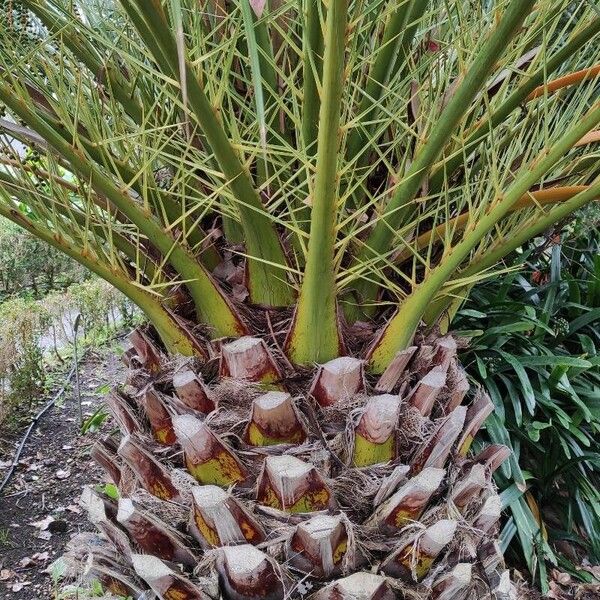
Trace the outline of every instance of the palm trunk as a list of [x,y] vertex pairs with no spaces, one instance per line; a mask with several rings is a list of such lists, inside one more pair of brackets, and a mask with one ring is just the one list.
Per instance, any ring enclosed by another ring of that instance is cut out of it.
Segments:
[[[463,11],[464,2],[307,0],[285,4],[250,0],[250,5],[212,0],[205,6],[185,0],[98,2],[92,15],[85,3],[27,0],[22,3],[48,29],[22,36],[17,26],[0,27],[0,126],[0,214],[68,255],[116,287],[145,314],[150,325],[133,333],[124,356],[130,370],[127,386],[110,394],[106,401],[122,434],[99,441],[91,453],[120,491],[118,501],[89,489],[83,499],[98,533],[74,541],[69,554],[79,568],[117,595],[172,600],[223,596],[227,600],[305,598],[320,600],[415,598],[510,598],[513,588],[495,546],[501,504],[490,480],[508,454],[507,448],[492,445],[474,456],[469,447],[493,406],[485,395],[472,393],[452,336],[436,337],[470,287],[510,253],[600,195],[599,165],[587,148],[598,141],[597,66],[589,64],[600,21],[592,5],[561,0],[508,0]],[[34,167],[12,147],[14,138],[41,157]]]
[[162,598],[207,598],[216,585],[225,598],[237,600],[303,598],[302,589],[310,589],[315,598],[393,598],[398,588],[425,598],[500,598],[504,572],[502,560],[488,568],[489,543],[496,539],[500,504],[490,477],[508,453],[499,451],[468,455],[470,442],[491,408],[491,400],[479,392],[470,403],[452,337],[430,338],[408,352],[400,353],[392,368],[378,380],[363,376],[362,361],[345,356],[300,374],[279,360],[279,350],[260,338],[244,338],[219,349],[221,376],[196,360],[168,362],[148,332],[135,331],[124,359],[130,368],[126,386],[106,399],[122,434],[99,441],[91,453],[120,492],[116,501],[89,487],[83,502],[100,535],[84,553],[75,539],[68,557],[87,561],[89,572],[113,592],[133,595],[148,589]]

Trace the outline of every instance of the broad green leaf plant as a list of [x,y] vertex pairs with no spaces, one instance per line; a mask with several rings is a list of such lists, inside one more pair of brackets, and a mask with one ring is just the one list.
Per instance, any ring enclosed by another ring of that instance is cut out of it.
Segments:
[[486,422],[486,436],[493,442],[509,445],[514,453],[495,475],[504,503],[513,512],[502,533],[503,542],[520,550],[532,573],[538,572],[543,589],[549,590],[544,558],[584,581],[594,582],[592,574],[577,567],[577,558],[586,555],[593,564],[600,558],[600,525],[598,471],[600,467],[600,407],[599,403],[600,377],[598,353],[599,333],[594,325],[600,313],[600,275],[599,240],[593,213],[586,211],[579,215],[575,228],[571,227],[560,236],[553,234],[528,245],[516,262],[522,267],[501,279],[486,282],[475,289],[464,308],[459,311],[455,326],[473,338],[461,361],[475,380],[480,380],[490,395],[496,409]]

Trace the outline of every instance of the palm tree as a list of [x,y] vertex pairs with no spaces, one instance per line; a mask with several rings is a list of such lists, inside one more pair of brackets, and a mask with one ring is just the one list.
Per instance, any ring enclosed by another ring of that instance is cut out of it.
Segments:
[[[514,593],[495,540],[501,505],[490,476],[508,454],[498,445],[470,452],[471,441],[494,406],[482,392],[472,392],[456,357],[459,341],[447,333],[453,315],[476,281],[497,273],[505,257],[600,195],[597,143],[600,106],[597,97],[599,15],[594,3],[559,0],[477,0],[437,3],[420,0],[241,1],[121,0],[117,3],[25,0],[4,5],[28,10],[32,25],[25,31],[8,18],[0,33],[0,107],[4,106],[0,214],[61,250],[115,286],[142,310],[150,325],[133,333],[125,358],[131,369],[126,387],[106,398],[123,436],[99,441],[92,453],[119,489],[118,501],[90,488],[83,500],[102,537],[88,537],[69,554],[114,592],[139,598],[147,589],[164,599],[204,598],[219,592],[231,600],[293,596],[391,598],[402,593],[438,598],[509,598]],[[39,160],[23,159],[23,146],[37,153]]]

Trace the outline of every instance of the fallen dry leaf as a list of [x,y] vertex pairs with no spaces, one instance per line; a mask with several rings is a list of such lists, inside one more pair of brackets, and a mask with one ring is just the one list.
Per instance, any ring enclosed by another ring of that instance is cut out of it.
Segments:
[[30,525],[39,529],[43,531],[47,530],[50,524],[54,521],[53,517],[49,515],[45,518],[39,521],[30,523]]
[[22,568],[30,568],[36,565],[36,561],[29,557],[24,557],[19,563],[19,567]]
[[46,552],[36,553],[31,557],[35,560],[39,562],[44,562],[48,560],[49,558],[49,551],[44,551]]
[[567,573],[562,572],[556,569],[552,569],[551,573],[552,577],[555,581],[561,585],[568,585],[571,581],[571,576]]
[[0,572],[0,581],[7,581],[12,578],[16,576],[15,572],[9,569],[1,569]]
[[547,594],[547,598],[551,599],[552,600],[560,600],[562,597],[562,591],[559,585],[557,585],[554,581],[550,581],[549,584],[550,590]]

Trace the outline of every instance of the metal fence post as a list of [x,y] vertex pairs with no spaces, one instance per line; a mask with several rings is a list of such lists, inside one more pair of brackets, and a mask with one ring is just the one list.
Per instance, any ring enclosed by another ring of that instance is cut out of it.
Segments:
[[73,328],[73,340],[75,379],[75,384],[77,397],[78,407],[79,422],[80,430],[83,425],[83,415],[81,395],[78,363],[77,340],[77,336],[81,320],[81,313],[79,313],[75,320]]

